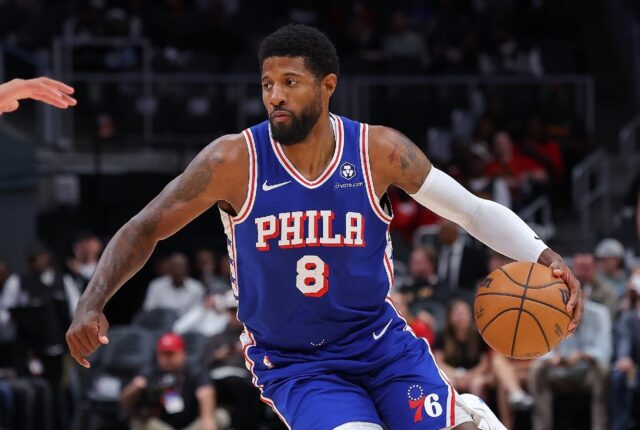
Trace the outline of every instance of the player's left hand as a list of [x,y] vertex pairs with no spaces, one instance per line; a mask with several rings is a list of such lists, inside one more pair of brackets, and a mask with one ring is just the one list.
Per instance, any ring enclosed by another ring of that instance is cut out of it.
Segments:
[[0,114],[15,111],[19,106],[19,100],[26,99],[31,99],[41,101],[58,108],[64,109],[70,106],[75,106],[78,102],[70,95],[74,93],[74,89],[61,82],[44,77],[26,80],[20,79],[15,79],[0,85]]
[[573,312],[573,317],[569,325],[567,336],[571,336],[577,328],[582,318],[584,309],[584,301],[583,294],[580,283],[561,257],[556,254],[558,259],[555,259],[548,265],[552,270],[553,275],[562,279],[569,289],[570,295],[566,308],[569,313]]

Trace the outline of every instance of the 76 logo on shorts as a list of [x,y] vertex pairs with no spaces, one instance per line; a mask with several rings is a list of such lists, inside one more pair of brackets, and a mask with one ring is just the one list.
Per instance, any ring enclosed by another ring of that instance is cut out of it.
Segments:
[[415,409],[414,423],[420,422],[423,418],[422,414],[424,410],[428,416],[435,418],[441,415],[443,411],[443,409],[439,402],[439,395],[432,393],[425,396],[423,388],[419,385],[415,384],[408,387],[407,394],[409,401],[409,405],[411,409]]

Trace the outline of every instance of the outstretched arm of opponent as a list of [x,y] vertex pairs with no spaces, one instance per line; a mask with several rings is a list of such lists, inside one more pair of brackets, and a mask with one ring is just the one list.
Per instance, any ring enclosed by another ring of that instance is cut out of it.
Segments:
[[528,226],[511,210],[495,202],[477,197],[463,187],[447,174],[433,167],[422,151],[404,135],[393,129],[377,126],[371,126],[369,134],[369,150],[376,194],[380,197],[389,185],[396,185],[404,190],[419,203],[441,216],[456,222],[476,238],[498,252],[519,261],[536,261],[552,268],[555,276],[561,277],[572,292],[567,307],[568,312],[574,311],[573,319],[568,328],[569,333],[573,333],[581,320],[583,311],[582,292],[578,281],[559,255],[546,246]]
[[245,198],[248,173],[248,154],[242,135],[222,137],[203,149],[189,165],[184,172],[168,184],[161,193],[117,232],[107,246],[97,266],[95,273],[77,306],[73,321],[67,333],[67,340],[71,354],[81,365],[88,367],[89,363],[85,357],[97,349],[100,345],[108,342],[107,333],[108,324],[103,312],[103,308],[116,291],[145,264],[159,241],[174,234],[191,221],[219,201],[226,201],[236,208],[240,207]]
[[0,114],[7,112],[12,112],[19,108],[19,100],[28,99],[38,100],[58,108],[65,109],[70,106],[75,106],[78,102],[71,96],[75,90],[64,83],[45,77],[31,79],[14,79],[5,83],[0,83]]

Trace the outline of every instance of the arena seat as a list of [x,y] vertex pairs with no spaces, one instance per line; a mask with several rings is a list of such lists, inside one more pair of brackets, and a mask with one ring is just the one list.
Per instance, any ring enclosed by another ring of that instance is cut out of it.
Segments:
[[141,310],[132,318],[132,325],[134,326],[143,328],[155,333],[161,332],[162,333],[171,331],[174,323],[178,318],[177,314],[173,309],[159,308],[146,310]]

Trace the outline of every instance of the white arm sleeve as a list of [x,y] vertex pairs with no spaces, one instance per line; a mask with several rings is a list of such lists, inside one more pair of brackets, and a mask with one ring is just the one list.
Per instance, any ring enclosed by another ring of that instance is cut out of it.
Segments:
[[489,200],[482,199],[472,194],[447,174],[432,166],[431,170],[420,189],[416,193],[411,195],[417,202],[431,210],[440,216],[448,219],[460,225],[474,237],[498,252],[518,261],[530,261],[537,262],[540,255],[547,247],[527,224],[508,208]]

